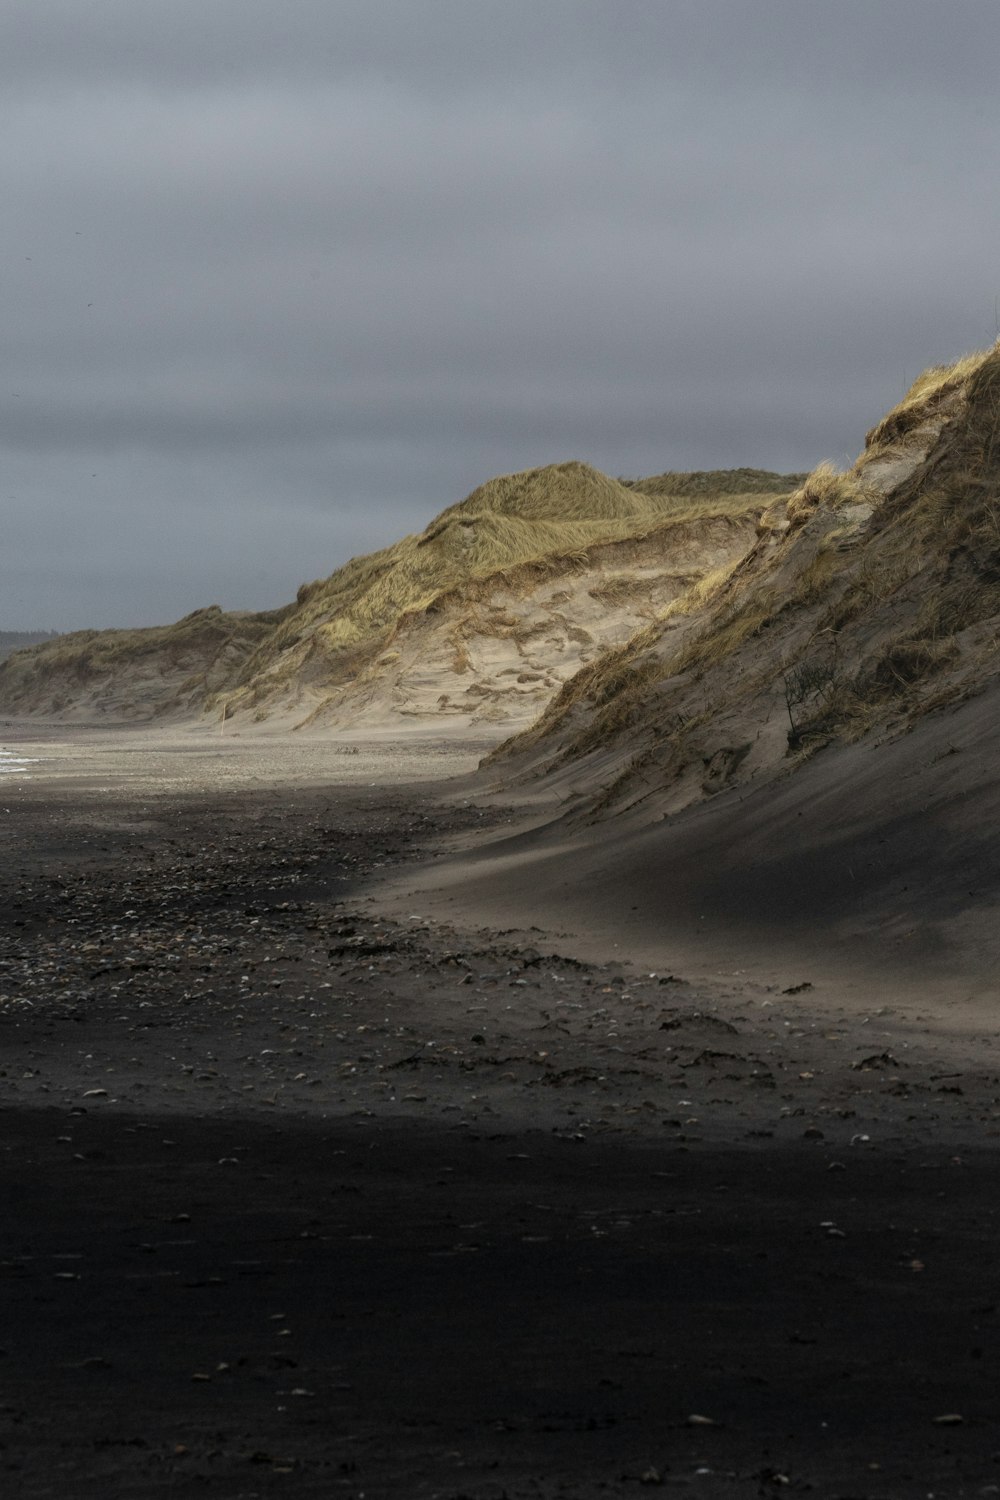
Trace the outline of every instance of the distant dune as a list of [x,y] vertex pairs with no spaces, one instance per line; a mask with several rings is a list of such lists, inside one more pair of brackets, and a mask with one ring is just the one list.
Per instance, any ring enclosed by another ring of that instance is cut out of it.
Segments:
[[56,638],[56,632],[50,631],[0,631],[0,661],[4,660],[15,651],[24,649]]
[[0,664],[0,712],[58,720],[67,723],[135,723],[202,713],[207,695],[226,683],[265,633],[273,629],[282,614],[225,614],[216,606],[195,611],[173,625],[137,630],[81,631],[59,636],[29,649],[16,651]]

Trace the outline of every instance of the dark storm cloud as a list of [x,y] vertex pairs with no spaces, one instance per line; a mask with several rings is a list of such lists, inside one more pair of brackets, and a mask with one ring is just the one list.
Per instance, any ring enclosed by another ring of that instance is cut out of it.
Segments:
[[259,607],[289,598],[297,583],[420,524],[493,472],[578,456],[616,473],[744,463],[797,468],[853,457],[868,427],[922,367],[993,339],[996,294],[994,176],[1000,133],[992,98],[1000,16],[990,4],[627,3],[300,3],[51,1],[8,6],[0,65],[0,189],[6,209],[0,229],[2,513],[0,626],[112,623],[170,617],[205,601]]

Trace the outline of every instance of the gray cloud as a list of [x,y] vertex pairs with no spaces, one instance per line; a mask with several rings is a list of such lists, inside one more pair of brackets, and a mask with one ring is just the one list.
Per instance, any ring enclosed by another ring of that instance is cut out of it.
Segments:
[[731,3],[587,0],[534,4],[271,2],[53,1],[9,6],[3,55],[0,414],[0,625],[61,627],[165,620],[205,602],[262,607],[288,599],[298,583],[422,523],[493,472],[578,456],[618,474],[743,463],[798,468],[856,453],[865,430],[923,366],[993,340],[997,293],[993,173],[1000,137],[993,96],[1000,13],[986,3]]

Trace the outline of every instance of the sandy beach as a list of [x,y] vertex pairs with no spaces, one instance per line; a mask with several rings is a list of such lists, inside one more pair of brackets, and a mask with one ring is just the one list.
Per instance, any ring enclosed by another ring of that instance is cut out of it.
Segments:
[[2,779],[0,1082],[4,1104],[4,1214],[0,1255],[0,1467],[3,1492],[20,1497],[273,1496],[601,1497],[661,1488],[706,1496],[988,1496],[1000,1485],[995,1248],[1000,1068],[982,1004],[943,1015],[929,988],[838,983],[798,959],[684,966],[652,928],[634,945],[609,896],[606,922],[583,936],[545,917],[550,895],[526,860],[516,924],[470,887],[453,912],[420,892],[451,890],[484,840],[508,840],[542,815],[468,777],[484,748],[476,742],[249,739],[27,731],[7,724],[0,746],[30,764]]

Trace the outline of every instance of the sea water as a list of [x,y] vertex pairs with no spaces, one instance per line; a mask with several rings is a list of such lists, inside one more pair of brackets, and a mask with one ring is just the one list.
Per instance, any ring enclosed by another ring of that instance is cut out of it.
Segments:
[[18,774],[25,775],[30,774],[28,767],[39,762],[37,758],[28,758],[17,755],[0,747],[0,775],[7,774]]

